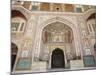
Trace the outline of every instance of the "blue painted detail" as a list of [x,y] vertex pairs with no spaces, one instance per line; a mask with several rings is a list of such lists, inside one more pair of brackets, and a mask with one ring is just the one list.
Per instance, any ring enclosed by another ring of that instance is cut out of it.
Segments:
[[90,67],[95,66],[95,62],[93,56],[85,56],[84,59],[84,64],[87,68],[89,66]]
[[82,9],[78,7],[76,9],[77,12],[82,12]]
[[31,63],[30,60],[26,59],[20,59],[17,64],[17,68],[20,69],[29,69],[31,67]]

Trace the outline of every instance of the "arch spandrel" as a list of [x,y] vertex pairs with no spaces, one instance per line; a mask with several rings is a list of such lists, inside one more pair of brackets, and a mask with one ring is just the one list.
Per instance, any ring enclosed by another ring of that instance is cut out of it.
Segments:
[[44,22],[39,26],[41,29],[42,31],[44,27],[52,23],[56,22],[60,22],[66,24],[71,28],[73,29],[75,26],[74,24],[67,20],[60,17],[56,17],[49,19]]
[[12,10],[16,10],[21,12],[26,18],[28,20],[31,16],[30,12],[31,14],[31,12],[27,10],[22,7],[13,7]]

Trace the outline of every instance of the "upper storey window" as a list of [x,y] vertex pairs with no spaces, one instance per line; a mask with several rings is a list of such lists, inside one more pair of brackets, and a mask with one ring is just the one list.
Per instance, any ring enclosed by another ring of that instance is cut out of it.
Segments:
[[11,30],[13,33],[22,32],[23,32],[25,27],[26,21],[23,19],[19,17],[15,17],[17,18],[12,18],[11,26]]
[[75,6],[76,8],[76,12],[80,12],[79,13],[83,12],[82,5],[77,5]]
[[34,11],[39,10],[40,4],[41,3],[36,2],[32,2],[31,10]]
[[11,29],[12,33],[23,33],[24,31],[27,20],[26,18],[20,11],[16,10],[12,10],[11,13],[11,19],[12,17],[11,22]]
[[43,31],[43,35],[42,38],[44,43],[71,43],[73,39],[73,34],[72,36],[73,33],[70,27],[69,27],[64,24],[59,22],[54,22],[56,23],[52,23],[45,27]]

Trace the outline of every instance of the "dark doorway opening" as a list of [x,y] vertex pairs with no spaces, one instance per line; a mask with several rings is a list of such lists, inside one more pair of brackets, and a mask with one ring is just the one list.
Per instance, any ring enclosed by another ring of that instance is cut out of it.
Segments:
[[51,68],[65,68],[65,66],[64,55],[63,50],[59,49],[61,48],[56,48],[52,53],[51,64]]
[[17,54],[18,50],[17,46],[13,43],[11,43],[11,71],[12,71],[14,66]]

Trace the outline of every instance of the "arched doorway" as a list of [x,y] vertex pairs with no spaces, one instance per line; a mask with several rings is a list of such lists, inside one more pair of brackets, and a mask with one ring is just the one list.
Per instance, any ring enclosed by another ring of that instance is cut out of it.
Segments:
[[64,54],[62,50],[60,48],[56,48],[52,53],[51,64],[51,68],[65,68],[65,67]]
[[12,71],[14,66],[17,54],[18,50],[18,47],[15,45],[17,44],[11,43],[11,71]]

